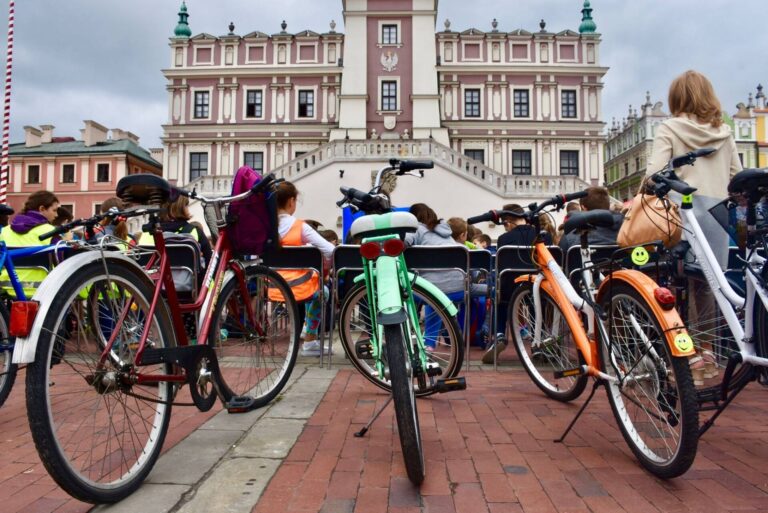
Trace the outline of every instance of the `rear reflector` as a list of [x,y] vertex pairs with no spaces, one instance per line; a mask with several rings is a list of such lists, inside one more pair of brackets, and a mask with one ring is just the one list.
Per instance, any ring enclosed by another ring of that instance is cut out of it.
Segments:
[[370,260],[375,260],[380,256],[381,252],[381,248],[379,244],[375,242],[368,242],[360,245],[360,253],[365,259]]
[[27,337],[30,332],[39,308],[39,303],[35,301],[13,301],[11,307],[9,334],[15,337]]
[[395,239],[390,239],[384,242],[383,246],[383,250],[386,255],[393,257],[400,255],[403,251],[405,246],[403,241],[398,238],[393,238]]
[[675,305],[675,297],[673,293],[667,288],[663,287],[659,287],[654,290],[654,297],[659,304],[663,309],[667,310],[672,309]]

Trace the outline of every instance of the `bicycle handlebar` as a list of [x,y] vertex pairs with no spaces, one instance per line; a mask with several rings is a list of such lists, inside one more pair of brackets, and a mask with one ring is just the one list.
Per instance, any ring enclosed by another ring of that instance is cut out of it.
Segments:
[[367,213],[380,213],[389,211],[390,207],[388,199],[381,195],[375,195],[351,188],[341,186],[340,190],[344,196],[342,199],[337,202],[337,206],[341,207],[346,203],[350,203],[354,207]]
[[208,198],[199,194],[195,190],[187,191],[183,189],[176,189],[177,193],[184,196],[201,201],[203,203],[211,203],[216,202],[220,204],[225,204],[244,199],[254,194],[260,193],[271,187],[273,187],[284,181],[284,179],[275,177],[274,173],[270,173],[263,176],[261,180],[254,185],[251,189],[242,193],[235,195],[216,198]]
[[95,215],[89,218],[78,219],[61,225],[48,232],[43,234],[38,237],[41,241],[57,235],[60,235],[80,226],[92,227],[99,223],[106,218],[128,218],[160,212],[163,209],[157,208],[146,208],[132,209],[121,211],[113,208],[105,213]]
[[568,194],[558,195],[540,204],[533,203],[528,206],[528,212],[520,212],[504,210],[492,210],[486,213],[467,219],[468,224],[474,224],[485,221],[489,221],[499,225],[504,217],[515,217],[531,219],[544,209],[550,206],[556,206],[557,210],[561,209],[566,203],[588,196],[587,190]]

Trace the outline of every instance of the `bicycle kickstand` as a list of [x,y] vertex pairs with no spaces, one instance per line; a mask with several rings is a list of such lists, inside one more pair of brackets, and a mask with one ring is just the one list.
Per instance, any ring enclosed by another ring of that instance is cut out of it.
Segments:
[[585,410],[588,405],[592,399],[598,387],[604,384],[603,380],[599,379],[594,382],[591,392],[585,401],[582,405],[579,410],[562,435],[559,439],[554,440],[555,443],[563,443],[566,437],[577,421]]
[[359,431],[354,434],[355,437],[363,437],[367,432],[375,421],[389,404],[392,400],[392,394],[388,398],[378,411],[375,412],[373,416],[367,424]]

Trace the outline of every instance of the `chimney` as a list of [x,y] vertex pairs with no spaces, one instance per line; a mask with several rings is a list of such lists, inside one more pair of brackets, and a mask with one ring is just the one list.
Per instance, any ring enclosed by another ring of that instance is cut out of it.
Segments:
[[133,133],[129,131],[126,131],[125,134],[126,138],[133,142],[133,143],[138,145],[139,143],[139,137]]
[[151,157],[158,162],[162,163],[163,161],[164,154],[164,150],[161,146],[160,148],[151,148],[149,149]]
[[114,128],[112,129],[111,130],[111,137],[113,141],[117,141],[122,140],[127,138],[124,130],[118,128]]
[[42,130],[42,134],[41,143],[48,143],[52,142],[53,137],[53,133],[55,126],[51,125],[41,125],[40,128]]
[[24,126],[25,134],[25,147],[35,147],[41,145],[41,137],[44,133],[42,131],[34,127],[30,126]]
[[107,140],[108,130],[107,128],[91,120],[84,120],[85,128],[82,132],[83,136],[83,140],[86,147],[90,147]]

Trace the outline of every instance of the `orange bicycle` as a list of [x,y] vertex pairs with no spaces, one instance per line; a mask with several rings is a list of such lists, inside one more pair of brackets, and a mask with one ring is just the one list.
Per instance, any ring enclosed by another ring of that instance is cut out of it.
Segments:
[[[580,231],[582,267],[579,271],[579,290],[573,286],[547,248],[542,233],[534,242],[532,259],[540,271],[516,278],[517,286],[510,299],[508,322],[520,360],[534,383],[549,397],[562,401],[571,401],[583,392],[590,376],[596,380],[591,393],[559,441],[563,440],[591,400],[598,386],[605,386],[611,407],[625,440],[643,466],[658,477],[669,478],[681,475],[689,468],[695,457],[698,439],[698,414],[696,394],[687,358],[694,354],[693,344],[675,308],[675,297],[669,290],[658,286],[651,278],[637,270],[621,269],[603,275],[592,261],[587,235],[592,228],[612,225],[615,218],[606,210],[596,210],[573,215],[565,224],[565,232]],[[572,194],[557,196],[540,204],[531,204],[526,212],[494,211],[469,219],[470,223],[492,221],[499,224],[504,217],[520,217],[539,230],[539,215],[547,209],[558,211],[569,201],[585,196],[585,191]],[[634,252],[635,260],[647,261],[647,248],[640,247]],[[618,250],[612,261],[626,255],[626,250]]]

